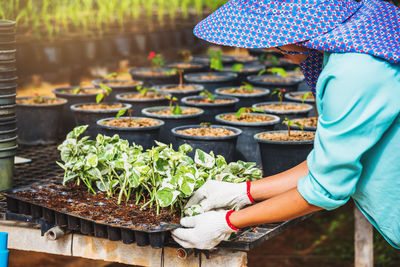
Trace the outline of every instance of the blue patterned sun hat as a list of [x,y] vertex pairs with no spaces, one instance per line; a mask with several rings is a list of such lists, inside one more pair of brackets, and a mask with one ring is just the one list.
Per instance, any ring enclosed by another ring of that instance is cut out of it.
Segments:
[[265,48],[274,47],[295,43],[313,49],[307,60],[300,65],[309,86],[314,90],[318,76],[322,68],[322,61],[323,57],[320,51],[365,53],[385,59],[393,63],[400,63],[400,9],[389,3],[379,0],[365,0],[358,2],[351,0],[230,0],[230,1],[197,25],[194,30],[195,35],[207,41],[222,45],[247,48]]

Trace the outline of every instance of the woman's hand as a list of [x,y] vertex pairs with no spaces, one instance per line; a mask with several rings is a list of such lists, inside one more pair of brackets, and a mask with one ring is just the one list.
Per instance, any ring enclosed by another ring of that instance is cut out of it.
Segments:
[[199,188],[188,202],[185,208],[189,208],[196,204],[200,204],[202,208],[205,212],[215,209],[239,209],[254,202],[250,198],[251,196],[247,193],[248,189],[249,183],[238,183],[238,184],[219,181],[211,180],[205,183],[201,188]]
[[212,211],[199,215],[191,217],[186,217],[181,219],[180,223],[184,228],[179,228],[172,231],[172,236],[175,241],[183,247],[188,248],[208,249],[212,249],[222,241],[228,239],[231,233],[236,231],[228,226],[226,217],[228,212],[226,209],[222,211]]

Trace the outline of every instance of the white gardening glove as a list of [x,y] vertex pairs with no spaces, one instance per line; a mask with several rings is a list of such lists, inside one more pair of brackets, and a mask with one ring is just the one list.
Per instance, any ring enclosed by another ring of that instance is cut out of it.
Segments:
[[220,243],[220,242],[229,238],[231,234],[239,229],[235,230],[229,226],[226,218],[228,211],[224,210],[222,211],[210,211],[203,214],[191,217],[185,217],[181,219],[180,223],[184,228],[179,228],[172,231],[172,236],[174,240],[184,248],[211,249]]
[[249,193],[247,193],[250,188],[250,183],[249,186],[246,182],[234,184],[234,183],[225,182],[213,180],[209,180],[201,187],[200,187],[190,199],[184,208],[188,208],[199,203],[204,212],[211,210],[223,208],[224,209],[239,209],[254,202]]

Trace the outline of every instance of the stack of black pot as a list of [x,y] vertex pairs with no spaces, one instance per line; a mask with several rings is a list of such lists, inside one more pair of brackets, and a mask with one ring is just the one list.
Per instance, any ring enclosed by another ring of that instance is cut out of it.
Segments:
[[16,66],[16,42],[15,38],[16,34],[15,22],[7,20],[0,20],[0,190],[8,189],[12,187],[13,174],[14,170],[14,158],[17,148],[16,109],[16,89],[17,85]]

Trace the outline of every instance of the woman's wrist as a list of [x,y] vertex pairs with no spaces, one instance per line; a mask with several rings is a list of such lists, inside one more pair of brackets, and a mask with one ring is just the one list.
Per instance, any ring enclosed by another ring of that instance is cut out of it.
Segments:
[[243,219],[241,218],[241,214],[240,210],[238,211],[234,211],[229,214],[229,216],[227,216],[227,222],[229,226],[233,229],[235,228],[237,229],[241,229],[247,226],[243,224]]

